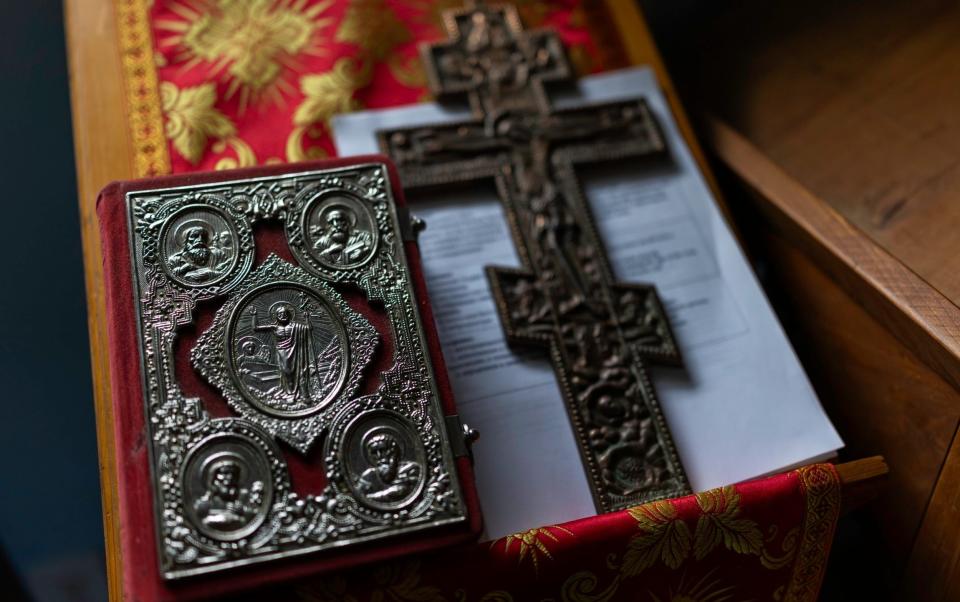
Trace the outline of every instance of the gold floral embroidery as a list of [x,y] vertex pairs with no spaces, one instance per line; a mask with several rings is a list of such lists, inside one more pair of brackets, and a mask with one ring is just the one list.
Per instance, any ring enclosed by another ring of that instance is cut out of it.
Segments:
[[360,82],[356,65],[352,58],[342,58],[337,61],[332,69],[326,73],[304,75],[300,80],[300,87],[305,97],[293,115],[293,123],[298,126],[305,126],[318,122],[325,122],[335,114],[348,112],[356,108],[352,93]]
[[781,543],[782,553],[780,557],[765,549],[765,543],[775,540],[778,531],[773,527],[765,541],[759,525],[754,521],[740,517],[740,496],[733,485],[697,494],[695,499],[701,511],[693,534],[684,520],[679,518],[675,507],[668,501],[660,501],[630,509],[628,513],[637,521],[641,533],[631,538],[620,569],[624,577],[636,576],[651,566],[659,559],[672,569],[678,568],[692,553],[695,560],[701,560],[720,545],[736,553],[758,556],[762,565],[771,570],[778,570],[790,563],[796,552],[798,536],[796,530],[789,531]]
[[697,560],[701,560],[722,542],[725,547],[740,554],[760,554],[763,550],[763,535],[756,522],[738,517],[740,510],[740,497],[733,485],[701,493],[696,495],[696,500],[702,511],[697,523],[694,539],[694,554]]
[[241,139],[236,137],[231,137],[215,143],[212,148],[213,152],[218,153],[223,153],[230,147],[236,155],[236,158],[230,157],[224,157],[218,160],[213,169],[220,170],[248,167],[257,165],[257,158],[250,145]]
[[368,56],[377,61],[383,60],[394,47],[410,40],[411,35],[405,24],[399,20],[393,10],[382,0],[352,0],[344,18],[336,34],[336,41],[355,44]]
[[[764,549],[761,555],[760,560],[763,566],[770,570],[779,570],[783,568],[792,561],[796,553],[797,546],[800,538],[800,527],[795,527],[786,534],[781,544],[783,552],[782,556],[776,556],[768,550]],[[771,525],[767,542],[775,538],[777,531],[776,525]]]
[[678,517],[676,508],[668,501],[659,501],[629,509],[628,513],[637,521],[642,533],[631,538],[621,568],[621,573],[625,576],[635,576],[654,564],[659,558],[670,568],[676,569],[688,557],[692,543],[692,536],[686,523]]
[[599,579],[592,571],[581,571],[568,577],[561,588],[561,602],[609,602],[618,591],[621,583],[621,575],[616,575],[610,584],[602,590],[598,591]]
[[[412,88],[425,88],[428,84],[428,80],[419,55],[414,55],[405,60],[400,55],[392,55],[387,64],[393,77],[404,86]],[[421,101],[427,102],[433,98],[427,90]]]
[[396,80],[407,87],[419,88],[426,86],[427,82],[418,54],[407,58],[393,51],[396,47],[411,40],[411,34],[406,24],[397,17],[390,7],[385,4],[383,0],[353,0],[351,5],[337,33],[337,41],[356,44],[367,59],[366,67],[372,69],[372,62],[385,62]]
[[321,17],[334,0],[324,0],[311,6],[300,0],[185,0],[183,4],[172,4],[171,9],[183,20],[158,20],[155,27],[175,34],[162,40],[161,45],[177,45],[181,52],[176,61],[187,61],[184,68],[188,69],[201,62],[210,63],[217,74],[226,70],[228,82],[227,97],[231,97],[240,90],[240,111],[266,93],[278,102],[282,101],[281,91],[292,92],[291,85],[278,77],[285,66],[295,68],[297,55],[302,53],[320,55],[319,40],[310,46],[316,32],[330,24],[331,19]]
[[[733,602],[733,592],[736,586],[725,586],[721,579],[712,577],[717,569],[713,569],[697,580],[690,578],[686,570],[681,574],[678,583],[670,586],[662,598],[652,591],[647,591],[651,602]],[[599,589],[599,579],[595,573],[588,571],[581,571],[570,576],[564,583],[561,589],[561,602],[608,602],[616,596],[623,581],[621,575],[616,575],[605,588]],[[631,599],[640,599],[635,592]]]
[[289,162],[295,162],[319,159],[329,156],[323,147],[315,146],[304,148],[304,140],[308,138],[316,140],[322,138],[325,132],[320,126],[310,125],[312,126],[298,126],[294,128],[288,136],[285,147],[286,160]]
[[518,564],[522,564],[525,558],[529,556],[536,573],[539,569],[540,556],[552,560],[553,558],[545,542],[550,541],[556,542],[560,540],[551,531],[551,529],[571,536],[575,535],[565,527],[555,526],[535,528],[509,535],[491,543],[491,548],[495,547],[500,541],[504,541],[504,553],[509,555],[513,542],[519,542]]
[[[323,73],[308,74],[301,77],[299,86],[305,97],[292,116],[294,127],[287,139],[286,152],[288,161],[296,161],[321,157],[327,155],[322,148],[314,147],[304,149],[304,142],[307,137],[317,138],[322,136],[322,130],[315,126],[326,127],[326,123],[333,115],[357,109],[359,105],[354,98],[354,93],[371,82],[375,62],[387,59],[393,70],[397,56],[389,53],[395,46],[410,40],[410,33],[384,0],[352,0],[335,36],[337,41],[357,45],[359,52],[356,58],[340,58],[331,70]],[[407,73],[395,71],[399,77]]]
[[369,70],[358,66],[353,58],[342,58],[337,61],[332,69],[326,73],[304,75],[300,80],[300,87],[305,97],[294,113],[292,120],[295,127],[288,137],[286,147],[286,153],[288,161],[300,161],[325,157],[326,153],[321,147],[311,147],[304,150],[304,137],[319,138],[323,133],[322,127],[335,114],[348,112],[359,107],[353,97],[354,91],[368,82]]
[[166,135],[178,152],[191,163],[196,165],[202,157],[209,138],[224,139],[235,134],[236,128],[229,118],[214,107],[217,99],[215,85],[211,82],[181,89],[171,82],[163,82],[160,86],[161,103],[166,119],[165,129]]

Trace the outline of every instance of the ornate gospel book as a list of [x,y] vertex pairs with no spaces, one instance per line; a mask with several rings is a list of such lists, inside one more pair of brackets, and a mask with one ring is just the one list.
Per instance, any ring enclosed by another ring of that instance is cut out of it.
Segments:
[[264,582],[469,540],[480,532],[480,518],[468,448],[471,432],[459,421],[434,327],[415,242],[418,222],[408,214],[392,164],[381,156],[115,183],[103,190],[99,202],[110,324],[114,435],[118,460],[125,590],[139,600],[205,596]]

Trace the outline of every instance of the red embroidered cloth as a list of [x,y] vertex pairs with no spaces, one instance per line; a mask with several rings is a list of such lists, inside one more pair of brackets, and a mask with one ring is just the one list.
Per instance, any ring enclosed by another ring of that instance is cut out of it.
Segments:
[[[327,122],[332,115],[351,110],[401,105],[427,99],[426,82],[416,50],[419,41],[443,39],[442,10],[461,7],[461,0],[115,0],[128,106],[129,131],[134,144],[136,175],[145,176],[268,164],[334,155]],[[579,601],[643,600],[814,600],[819,589],[839,509],[839,481],[832,466],[817,465],[765,479],[562,525],[536,528],[492,542],[317,579],[268,594],[272,600],[455,600],[512,601],[549,599]],[[580,74],[621,67],[628,64],[603,2],[584,0],[514,0],[527,27],[548,26],[558,30]]]
[[814,465],[777,476],[556,526],[536,528],[488,543],[411,558],[316,579],[271,594],[271,599],[311,602],[409,601],[517,602],[531,600],[555,600],[567,602],[602,602],[648,600],[652,602],[715,602],[749,600],[812,601],[817,597],[839,508],[839,482],[832,465]]

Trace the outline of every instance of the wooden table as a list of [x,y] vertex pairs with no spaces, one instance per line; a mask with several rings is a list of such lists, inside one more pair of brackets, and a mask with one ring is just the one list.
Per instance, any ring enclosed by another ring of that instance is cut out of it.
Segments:
[[764,259],[794,341],[851,453],[883,453],[892,468],[889,491],[874,508],[886,547],[886,566],[877,567],[877,576],[894,584],[903,579],[902,600],[960,600],[960,412],[960,169],[960,7],[940,2],[854,2],[764,3],[750,0],[670,35],[700,41],[677,50],[670,62],[685,96],[699,104],[693,112],[703,115],[707,144],[748,194],[738,196],[727,191],[755,256]]
[[[116,477],[113,453],[110,398],[110,376],[107,357],[107,336],[99,233],[95,211],[96,193],[111,180],[132,178],[136,172],[132,144],[126,130],[124,92],[122,73],[124,67],[117,45],[117,17],[123,18],[122,7],[142,0],[65,0],[65,6],[80,211],[83,236],[92,361],[100,454],[104,520],[107,549],[107,567],[111,600],[122,600],[118,535]],[[618,26],[629,58],[634,64],[649,64],[654,68],[682,132],[711,184],[715,186],[713,177],[642,17],[631,0],[606,0]],[[844,488],[844,510],[850,509],[873,497],[877,490],[878,480],[887,470],[882,458],[871,457],[838,466]]]

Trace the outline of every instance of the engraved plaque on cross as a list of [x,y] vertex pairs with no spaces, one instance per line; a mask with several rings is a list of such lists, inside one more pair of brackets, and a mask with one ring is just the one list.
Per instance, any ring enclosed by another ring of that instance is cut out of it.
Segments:
[[690,491],[646,368],[646,361],[680,365],[680,353],[654,286],[616,282],[574,167],[621,159],[650,159],[666,155],[664,137],[643,98],[564,109],[554,108],[543,84],[573,80],[572,71],[559,38],[552,31],[523,31],[514,7],[489,7],[480,3],[444,15],[451,40],[421,48],[433,94],[440,98],[467,96],[475,119],[458,123],[378,132],[380,147],[396,161],[407,190],[493,180],[503,205],[523,268],[487,267],[487,275],[509,343],[546,346],[558,379],[598,511],[609,511]]

